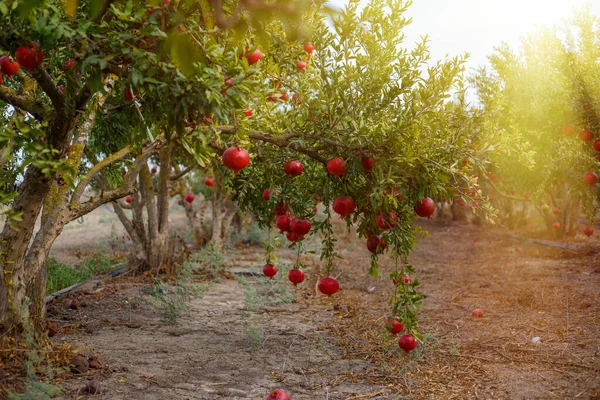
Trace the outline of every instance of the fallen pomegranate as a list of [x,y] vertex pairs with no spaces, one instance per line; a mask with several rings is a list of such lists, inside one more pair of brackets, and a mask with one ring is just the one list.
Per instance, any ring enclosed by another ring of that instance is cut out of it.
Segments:
[[593,235],[594,233],[594,228],[591,226],[586,226],[583,230],[584,235],[588,236],[589,237]]
[[313,52],[314,48],[313,44],[309,42],[308,42],[304,44],[304,50],[309,54],[311,54]]
[[481,309],[474,309],[472,312],[472,316],[478,318],[479,318],[483,317],[483,313]]
[[301,162],[297,160],[291,160],[286,163],[284,167],[284,171],[288,176],[293,177],[301,175],[303,171],[303,166]]
[[283,215],[276,216],[275,221],[277,227],[280,231],[280,233],[286,232],[290,232],[290,218],[287,214],[283,214]]
[[251,109],[247,109],[242,112],[248,117],[252,116],[253,114],[253,110]]
[[196,196],[192,193],[189,193],[185,195],[184,200],[189,203],[192,203],[194,201],[195,197]]
[[0,57],[0,73],[7,75],[8,78],[10,78],[16,73],[17,73],[20,67],[18,62],[12,60],[12,58],[8,56],[2,56],[4,57]]
[[126,203],[131,204],[132,200],[131,196],[127,196],[125,199]]
[[69,308],[73,310],[77,310],[79,307],[79,302],[76,300],[72,300],[69,305]]
[[296,63],[297,69],[302,71],[306,70],[307,64],[305,61],[299,61]]
[[57,325],[54,323],[49,323],[48,326],[48,337],[52,337],[56,335],[57,334],[59,330]]
[[593,133],[589,130],[584,130],[580,132],[580,139],[585,142],[589,142],[593,140]]
[[266,264],[263,268],[263,274],[271,279],[277,274],[277,269],[274,265],[270,264]]
[[320,292],[328,296],[330,296],[336,293],[339,289],[339,282],[334,278],[330,276],[329,276],[322,278],[318,283],[318,288]]
[[15,58],[18,64],[24,68],[29,69],[34,69],[41,65],[43,61],[43,52],[39,50],[39,44],[33,41],[32,43],[18,47],[15,54]]
[[367,242],[367,247],[370,252],[374,254],[378,254],[383,253],[386,247],[386,243],[385,241],[381,236],[377,235],[372,235],[368,237]]
[[249,165],[250,159],[249,153],[245,149],[237,147],[231,147],[226,149],[222,156],[222,160],[224,164],[227,168],[233,170],[235,174]]
[[389,332],[394,336],[404,330],[404,325],[400,322],[395,319],[388,319],[386,323],[386,327]]
[[387,214],[383,212],[377,215],[376,220],[376,224],[383,230],[387,230],[394,227],[397,223],[398,219],[397,215],[392,211],[389,211]]
[[364,155],[361,159],[361,163],[366,173],[367,172],[371,172],[375,161],[373,157],[364,157]]
[[256,63],[261,60],[262,60],[263,56],[262,52],[258,49],[256,49],[250,54],[246,56],[247,60],[249,65],[252,65]]
[[415,205],[414,209],[417,215],[430,219],[435,211],[435,203],[430,197],[425,197],[419,202]]
[[284,390],[280,389],[277,389],[272,391],[266,399],[267,400],[291,400],[291,398]]
[[593,185],[598,182],[598,177],[596,173],[589,171],[584,174],[583,179],[584,183],[588,184],[589,185]]
[[410,334],[405,334],[400,337],[398,344],[400,348],[404,350],[407,354],[411,351],[415,349],[417,346],[417,342],[414,337]]
[[355,209],[355,201],[351,198],[347,196],[340,196],[333,201],[332,206],[333,210],[337,213],[343,218],[353,213]]
[[288,279],[295,285],[297,285],[303,282],[305,278],[305,276],[304,272],[300,269],[291,269],[288,274]]
[[305,235],[309,233],[311,228],[311,222],[307,219],[297,219],[293,218],[290,224],[290,227],[291,231],[301,236]]
[[343,175],[346,169],[346,164],[344,160],[338,157],[329,160],[327,164],[327,169],[329,173],[335,176],[339,176]]

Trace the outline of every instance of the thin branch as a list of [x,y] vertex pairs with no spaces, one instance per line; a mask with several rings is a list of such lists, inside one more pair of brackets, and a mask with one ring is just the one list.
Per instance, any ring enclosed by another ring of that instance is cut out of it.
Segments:
[[194,169],[197,165],[195,162],[187,167],[182,171],[170,176],[169,179],[169,180],[174,181],[178,180]]
[[324,164],[327,164],[327,159],[321,156],[317,151],[304,147],[292,142],[284,137],[279,138],[273,136],[269,134],[264,134],[256,131],[252,131],[248,136],[250,139],[257,140],[273,144],[281,148],[289,148],[296,151],[306,155]]

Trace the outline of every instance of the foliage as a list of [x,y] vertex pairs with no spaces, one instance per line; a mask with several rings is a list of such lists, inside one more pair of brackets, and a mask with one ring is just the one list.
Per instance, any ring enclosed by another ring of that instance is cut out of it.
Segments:
[[49,294],[83,281],[91,279],[99,274],[103,274],[109,272],[114,268],[115,264],[118,260],[107,257],[102,253],[96,253],[84,260],[76,267],[61,263],[54,258],[48,258],[48,270],[47,293]]

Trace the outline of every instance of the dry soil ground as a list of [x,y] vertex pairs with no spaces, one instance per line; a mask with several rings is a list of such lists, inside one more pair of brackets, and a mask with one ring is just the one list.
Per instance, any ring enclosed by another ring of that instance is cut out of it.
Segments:
[[[201,298],[190,301],[190,309],[174,324],[164,324],[159,313],[139,302],[148,284],[128,276],[94,284],[76,294],[88,306],[68,312],[69,296],[55,301],[51,308],[51,318],[62,327],[54,342],[75,343],[85,356],[99,356],[103,366],[84,375],[67,377],[62,384],[66,390],[61,399],[76,399],[86,395],[80,390],[92,375],[101,381],[101,394],[89,398],[108,399],[264,399],[271,388],[285,388],[294,400],[379,399],[600,399],[600,259],[586,252],[562,251],[509,238],[504,233],[474,226],[461,226],[438,221],[422,223],[431,236],[421,237],[411,257],[426,296],[420,316],[420,328],[425,340],[407,357],[382,330],[393,285],[385,277],[392,269],[392,262],[384,257],[382,279],[368,278],[369,255],[362,240],[338,227],[343,259],[336,267],[342,289],[330,299],[315,294],[318,257],[306,256],[304,261],[312,266],[307,272],[307,281],[295,289],[283,280],[272,282],[249,273],[258,270],[265,257],[260,247],[240,249],[228,264],[236,279],[223,278],[208,285]],[[54,249],[59,259],[76,259],[71,255],[119,233],[100,221],[105,215],[66,230]],[[485,318],[472,318],[473,308],[482,308]],[[293,257],[291,250],[282,250],[280,262]],[[92,334],[84,332],[87,326],[94,328]]]

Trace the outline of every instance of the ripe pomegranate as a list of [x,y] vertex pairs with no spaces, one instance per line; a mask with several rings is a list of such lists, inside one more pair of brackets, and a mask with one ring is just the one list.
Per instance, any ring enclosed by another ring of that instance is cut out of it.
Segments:
[[479,318],[483,317],[483,313],[481,309],[476,309],[472,311],[473,318],[474,317]]
[[334,200],[332,206],[333,210],[339,214],[342,218],[353,213],[355,209],[355,201],[351,198],[347,196],[340,196]]
[[339,289],[339,282],[334,278],[330,276],[329,276],[322,278],[318,283],[318,288],[320,292],[328,296],[330,296],[336,293]]
[[371,172],[373,167],[374,161],[375,161],[373,157],[364,157],[364,155],[361,159],[361,162],[365,172]]
[[555,207],[552,211],[553,214],[558,215],[560,214],[560,209],[556,208]]
[[48,326],[48,337],[52,337],[56,335],[58,332],[58,326],[54,323],[49,323]]
[[189,193],[185,195],[184,200],[189,203],[192,203],[194,201],[195,197],[196,196],[192,193]]
[[34,69],[41,65],[43,61],[43,52],[39,50],[39,43],[33,42],[27,45],[23,45],[17,48],[15,55],[15,58],[19,65],[27,69]]
[[593,140],[593,133],[589,130],[584,130],[580,132],[580,139],[585,142],[589,142]]
[[282,92],[280,96],[280,100],[285,101],[287,101],[289,98],[289,96],[287,92]]
[[79,307],[79,302],[76,300],[72,300],[70,303],[69,308],[73,310],[77,310]]
[[344,160],[338,157],[336,157],[328,161],[327,165],[327,169],[329,173],[335,176],[339,176],[343,175],[346,169],[346,164]]
[[386,247],[386,243],[385,241],[381,236],[377,235],[372,235],[368,237],[367,242],[367,247],[370,252],[374,254],[378,254],[383,253]]
[[65,69],[70,71],[74,69],[75,69],[76,65],[75,60],[71,59],[64,63],[63,62],[63,67],[64,65]]
[[209,177],[208,177],[204,180],[204,184],[209,187],[212,187],[214,184],[214,179]]
[[227,168],[232,170],[236,173],[248,166],[250,159],[249,153],[245,149],[237,147],[231,147],[226,149],[222,156],[222,160],[224,164]]
[[269,201],[270,197],[270,191],[269,189],[265,189],[263,192],[262,197],[264,201]]
[[532,196],[528,193],[526,191],[523,195],[523,196],[525,200],[529,200],[531,197]]
[[303,219],[299,220],[297,219],[293,219],[290,223],[290,227],[291,231],[297,234],[302,236],[307,234],[310,232],[311,226],[311,222],[307,219]]
[[553,228],[555,229],[559,229],[561,225],[560,224],[559,222],[554,222],[553,224]]
[[520,247],[517,247],[516,250],[517,252],[521,252],[524,250]]
[[304,50],[309,54],[311,54],[313,52],[314,48],[313,44],[309,42],[308,42],[304,44]]
[[594,228],[591,226],[586,226],[583,231],[584,234],[589,237],[593,235],[594,233]]
[[229,79],[226,79],[224,83],[225,83],[225,85],[229,87],[233,86],[234,81],[233,80],[232,78],[227,78]]
[[383,212],[377,215],[376,220],[376,224],[383,230],[387,230],[394,227],[395,226],[398,219],[397,215],[392,211],[388,212],[387,214]]
[[284,167],[284,171],[288,176],[293,177],[301,175],[303,171],[303,166],[301,162],[297,160],[291,160],[286,163]]
[[18,62],[11,60],[13,59],[9,56],[2,56],[4,57],[0,57],[0,73],[7,75],[8,78],[11,78],[13,74],[17,73],[20,67]]
[[157,169],[156,167],[152,167],[151,170],[151,174],[155,174],[157,173]]
[[253,115],[253,110],[251,109],[247,109],[243,111],[244,114],[249,117]]
[[263,268],[263,274],[271,279],[277,274],[277,267],[271,264],[266,264]]
[[395,286],[398,286],[399,283],[410,284],[412,281],[411,277],[407,274],[406,274],[402,276],[397,280],[396,278],[392,279],[393,282]]
[[417,215],[431,219],[433,214],[435,211],[435,203],[431,198],[427,197],[425,197],[419,202],[415,205],[414,209]]
[[294,242],[295,242],[300,239],[303,238],[303,235],[299,235],[296,233],[291,231],[286,233],[286,237],[289,241]]
[[577,128],[572,124],[568,124],[563,127],[562,130],[563,135],[568,136],[572,136],[576,134],[577,132]]
[[261,60],[262,60],[263,56],[262,52],[258,49],[256,49],[250,54],[246,56],[247,60],[249,65],[252,65],[256,63]]
[[127,196],[125,199],[126,203],[131,204],[132,200],[131,196]]
[[593,185],[598,181],[598,177],[596,173],[589,171],[584,174],[583,179],[584,183],[588,184],[589,185]]
[[290,223],[291,218],[286,214],[282,215],[280,215],[275,218],[275,222],[277,227],[280,231],[281,233],[290,231]]
[[277,389],[272,391],[266,399],[267,400],[291,400],[290,396],[283,390],[281,389]]
[[291,269],[288,274],[288,279],[295,285],[297,285],[303,282],[305,278],[305,276],[304,272],[300,269]]
[[594,142],[593,146],[596,151],[600,152],[600,139],[599,139]]
[[394,336],[404,330],[404,325],[400,322],[399,322],[395,319],[388,319],[386,322],[386,326],[387,330],[391,332],[392,336]]
[[302,71],[306,70],[307,64],[305,61],[299,61],[296,63],[297,69]]
[[126,87],[124,90],[124,99],[128,101],[133,101],[135,98],[137,94],[137,92],[135,96],[133,93],[131,89],[132,88]]
[[287,204],[286,204],[281,201],[280,201],[274,210],[276,215],[280,215],[287,214],[288,207]]
[[405,334],[400,337],[400,338],[398,343],[400,348],[404,350],[407,354],[411,351],[415,349],[417,346],[417,342],[414,337],[410,334]]

